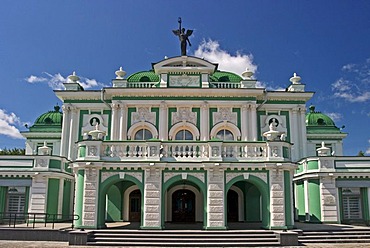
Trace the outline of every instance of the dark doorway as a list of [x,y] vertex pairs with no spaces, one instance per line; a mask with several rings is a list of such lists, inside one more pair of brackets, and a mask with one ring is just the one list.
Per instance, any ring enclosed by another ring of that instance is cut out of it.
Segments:
[[195,195],[192,191],[183,189],[184,190],[178,190],[173,193],[172,198],[172,221],[175,222],[179,222],[188,223],[195,222]]
[[140,222],[141,220],[141,194],[140,190],[136,190],[132,192],[131,192],[129,196],[129,221],[132,222]]
[[239,208],[238,210],[239,205],[238,200],[238,193],[233,190],[229,190],[227,196],[227,218],[228,222],[238,222],[238,214]]

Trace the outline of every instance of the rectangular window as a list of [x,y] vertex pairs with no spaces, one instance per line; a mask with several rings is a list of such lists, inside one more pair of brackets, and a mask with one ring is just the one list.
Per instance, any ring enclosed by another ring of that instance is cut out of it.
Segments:
[[6,212],[15,213],[23,213],[25,209],[26,188],[24,187],[9,187],[7,194],[7,203]]
[[344,188],[342,192],[343,194],[342,200],[343,210],[343,218],[346,220],[357,220],[362,219],[362,214],[361,201],[360,190],[356,188]]

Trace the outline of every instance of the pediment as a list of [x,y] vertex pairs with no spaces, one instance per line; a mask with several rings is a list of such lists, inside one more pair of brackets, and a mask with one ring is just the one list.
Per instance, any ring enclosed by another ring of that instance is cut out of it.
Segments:
[[187,56],[180,56],[178,57],[168,58],[157,63],[153,63],[152,66],[156,74],[170,73],[174,73],[185,74],[191,73],[204,74],[202,73],[212,74],[217,68],[218,64],[214,64],[210,62],[200,58]]

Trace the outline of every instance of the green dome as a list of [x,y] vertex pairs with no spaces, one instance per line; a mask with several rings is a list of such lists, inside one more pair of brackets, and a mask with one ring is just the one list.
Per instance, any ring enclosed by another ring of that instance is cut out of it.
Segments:
[[37,118],[33,126],[30,127],[30,132],[61,132],[62,126],[62,119],[63,115],[60,111],[60,107],[55,105],[54,110],[55,111],[50,111],[46,113],[43,114]]
[[320,112],[315,112],[315,106],[311,105],[309,108],[309,113],[306,114],[306,121],[307,133],[310,134],[342,134],[342,133],[338,127],[336,127],[334,121],[328,116]]
[[154,71],[150,70],[152,71],[144,71],[135,73],[131,75],[127,78],[127,82],[159,82],[159,76],[154,73]]
[[240,83],[243,79],[239,76],[236,74],[229,72],[221,71],[217,71],[211,75],[210,78],[210,82],[231,82]]

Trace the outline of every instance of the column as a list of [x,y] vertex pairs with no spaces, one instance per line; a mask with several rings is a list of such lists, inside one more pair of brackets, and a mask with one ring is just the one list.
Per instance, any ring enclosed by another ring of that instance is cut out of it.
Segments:
[[165,101],[162,101],[160,105],[159,114],[160,115],[156,117],[159,118],[159,127],[157,127],[159,131],[159,137],[157,137],[161,140],[168,140],[168,109],[167,105]]
[[64,178],[60,178],[59,181],[59,187],[58,204],[58,208],[57,213],[59,214],[58,218],[62,218],[63,204],[64,188],[64,180],[65,180]]
[[70,130],[70,126],[68,125],[70,117],[70,111],[69,106],[65,105],[62,106],[63,114],[62,132],[61,139],[61,145],[60,156],[65,157],[67,157],[68,153],[68,146],[69,142],[68,139]]
[[201,125],[200,136],[200,140],[203,141],[207,141],[210,139],[209,136],[210,131],[209,130],[209,105],[205,100],[201,106],[200,127]]
[[162,171],[158,168],[147,168],[145,171],[144,197],[144,205],[143,212],[144,210],[142,225],[141,229],[162,229],[161,202],[161,197],[162,191],[161,193],[162,184],[161,186],[162,178]]
[[285,210],[284,187],[284,171],[282,170],[277,169],[273,169],[271,170],[270,171],[270,189],[271,193],[270,198],[270,207],[271,217],[270,226],[274,229],[285,228],[286,225],[285,220]]
[[227,204],[224,198],[225,193],[224,192],[224,171],[218,167],[214,167],[207,171],[207,218],[206,229],[209,230],[215,229],[216,230],[221,230],[226,229],[225,225],[225,221],[224,210]]
[[120,104],[120,109],[119,126],[119,140],[127,140],[127,121],[126,114],[127,116],[126,105],[123,103]]
[[290,129],[291,142],[293,143],[292,152],[292,159],[293,161],[297,161],[299,158],[299,142],[298,138],[299,134],[298,125],[298,109],[295,108],[290,111],[291,128]]
[[97,228],[97,217],[98,213],[97,209],[98,203],[98,188],[99,170],[95,168],[89,167],[91,168],[85,168],[84,187],[83,201],[82,216],[82,226],[89,228]]
[[111,135],[110,139],[113,140],[117,140],[118,138],[118,132],[117,128],[118,118],[118,114],[119,104],[115,103],[112,103],[111,105],[112,111],[111,128]]
[[306,108],[303,106],[301,106],[299,110],[299,118],[300,124],[299,122],[300,132],[300,154],[300,158],[307,157],[307,143],[306,120],[305,116],[306,112]]
[[248,114],[248,110],[249,106],[247,105],[243,105],[241,109],[241,140],[243,141],[247,141],[249,138],[248,129],[249,121]]
[[68,158],[69,160],[73,160],[75,157],[75,143],[77,140],[78,121],[78,112],[77,108],[73,107],[70,107],[71,113],[71,117],[69,122],[70,128],[69,136],[68,151]]
[[253,103],[250,107],[250,116],[251,132],[249,137],[251,141],[256,141],[258,140],[257,135],[257,118],[256,105],[254,104]]
[[308,221],[310,220],[310,216],[309,201],[310,200],[309,197],[308,180],[306,180],[308,179],[304,180],[304,195],[305,211],[305,220]]

